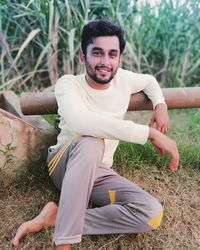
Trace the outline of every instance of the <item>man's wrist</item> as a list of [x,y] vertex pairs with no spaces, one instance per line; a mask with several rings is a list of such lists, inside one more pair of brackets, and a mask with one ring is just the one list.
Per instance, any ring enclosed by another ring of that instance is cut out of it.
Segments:
[[167,104],[165,103],[158,103],[155,108],[155,110],[159,109],[163,109],[167,110],[168,108],[167,109]]
[[155,131],[157,130],[152,127],[149,127],[149,132],[148,139],[153,140],[155,137],[157,131]]

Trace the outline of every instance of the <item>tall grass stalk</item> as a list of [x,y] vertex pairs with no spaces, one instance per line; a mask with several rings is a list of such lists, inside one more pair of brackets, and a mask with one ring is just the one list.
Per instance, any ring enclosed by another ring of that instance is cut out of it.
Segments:
[[1,70],[0,75],[1,79],[0,90],[7,89],[16,89],[20,88],[39,89],[46,87],[55,83],[58,77],[65,73],[80,73],[83,69],[79,62],[80,36],[83,25],[90,20],[106,17],[119,22],[124,28],[126,32],[127,45],[123,56],[122,65],[128,69],[143,73],[154,74],[164,87],[185,86],[200,86],[200,4],[198,0],[174,1],[167,0],[163,1],[159,1],[153,6],[150,1],[141,4],[142,1],[120,0],[104,0],[100,1],[92,0],[67,0],[63,1],[55,0],[48,1],[42,0],[26,0],[22,1],[10,0],[0,0],[0,20]]

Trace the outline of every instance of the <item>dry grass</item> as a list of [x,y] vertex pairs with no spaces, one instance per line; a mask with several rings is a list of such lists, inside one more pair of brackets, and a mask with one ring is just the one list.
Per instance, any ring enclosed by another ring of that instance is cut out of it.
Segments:
[[[131,154],[129,159],[126,154],[129,150],[128,145],[122,144],[119,149],[114,168],[122,175],[133,181],[156,197],[164,205],[164,217],[163,222],[160,228],[150,233],[137,234],[125,234],[104,236],[85,236],[81,243],[73,246],[73,250],[140,250],[187,250],[200,250],[200,182],[199,178],[200,174],[200,162],[197,161],[198,166],[192,165],[192,159],[185,160],[177,173],[172,173],[161,164],[156,162],[148,164],[141,158],[136,159],[136,156]],[[30,219],[37,215],[46,202],[50,200],[58,201],[59,194],[47,176],[47,171],[46,167],[37,166],[31,170],[29,176],[22,178],[20,182],[14,183],[8,187],[0,187],[0,250],[7,250],[11,249],[10,242],[20,224],[26,220]],[[31,250],[52,249],[51,244],[53,229],[47,228],[41,232],[27,235],[18,249],[22,250],[33,249]],[[183,127],[187,125],[187,119],[191,121],[191,118],[183,112],[178,118]],[[185,125],[181,122],[184,117]]]
[[[127,250],[132,249],[161,249],[165,250],[176,249],[200,249],[200,235],[199,231],[200,227],[199,223],[200,219],[200,191],[199,170],[191,169],[180,169],[178,173],[173,174],[166,170],[160,170],[153,166],[144,165],[139,169],[135,169],[119,165],[115,165],[115,169],[122,174],[139,185],[159,199],[164,206],[165,214],[162,226],[154,232],[135,235],[120,235],[83,237],[83,242],[77,245],[72,249],[108,250],[115,249]],[[1,188],[0,214],[1,220],[0,232],[1,238],[0,250],[11,249],[10,245],[10,241],[14,235],[18,226],[23,222],[37,215],[45,203],[50,200],[58,200],[58,194],[45,175],[38,180],[38,177],[30,174],[29,178],[23,180],[19,183],[14,184],[8,188]],[[39,233],[27,235],[25,239],[22,243],[19,249],[51,249],[51,241],[53,230],[48,228]]]

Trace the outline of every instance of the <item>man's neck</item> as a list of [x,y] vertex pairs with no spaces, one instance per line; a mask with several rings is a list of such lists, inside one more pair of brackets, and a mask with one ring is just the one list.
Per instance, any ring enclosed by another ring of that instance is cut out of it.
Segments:
[[85,76],[87,84],[92,88],[98,90],[104,90],[109,88],[110,84],[110,82],[106,84],[103,84],[97,83],[91,79],[88,75]]

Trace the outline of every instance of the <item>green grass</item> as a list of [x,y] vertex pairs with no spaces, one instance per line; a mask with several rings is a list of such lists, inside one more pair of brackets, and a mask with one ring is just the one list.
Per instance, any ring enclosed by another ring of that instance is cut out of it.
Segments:
[[57,114],[53,115],[55,114],[52,114],[48,115],[43,115],[42,117],[52,125],[54,126],[58,118],[58,115]]
[[[169,113],[171,124],[169,132],[169,136],[177,142],[178,147],[180,155],[180,166],[188,166],[200,169],[200,114],[200,109],[184,109],[182,110],[170,110]],[[124,162],[125,160],[125,165],[139,167],[141,162],[145,164],[149,163],[154,164],[158,167],[162,168],[166,166],[169,160],[169,156],[165,156],[160,158],[153,146],[149,143],[145,144],[145,146],[123,142],[121,142],[116,153],[116,162]]]
[[[200,109],[196,108],[198,109],[191,109],[175,110],[171,110],[170,112],[171,122],[171,126],[170,135],[177,141],[181,144],[182,144],[186,143],[190,145],[195,145],[193,144],[199,145],[200,143]],[[176,122],[176,117],[178,116],[179,118],[178,122]]]
[[[167,166],[168,158],[160,159],[156,152],[150,144],[142,146],[121,142],[115,156],[114,169],[120,174],[134,182],[153,195],[161,202],[164,207],[164,218],[161,227],[157,230],[151,233],[135,234],[106,235],[98,236],[84,236],[82,242],[73,246],[74,250],[111,250],[115,249],[126,250],[130,250],[134,249],[139,250],[159,249],[166,250],[198,250],[200,246],[199,221],[200,200],[199,191],[200,160],[199,129],[199,123],[195,123],[199,118],[199,110],[196,109],[192,110],[176,110],[170,111],[171,123],[170,136],[177,140],[180,153],[180,168],[176,173],[172,173]],[[1,236],[0,249],[10,250],[10,241],[21,223],[32,218],[37,215],[46,202],[53,200],[58,203],[59,197],[59,193],[49,179],[46,164],[34,166],[18,182],[14,182],[8,187],[1,186],[0,191],[0,217],[5,219],[0,221],[0,232]],[[21,244],[19,249],[28,250],[51,249],[51,241],[53,232],[53,228],[47,228],[39,233],[27,235]],[[55,116],[50,116],[52,121]]]

